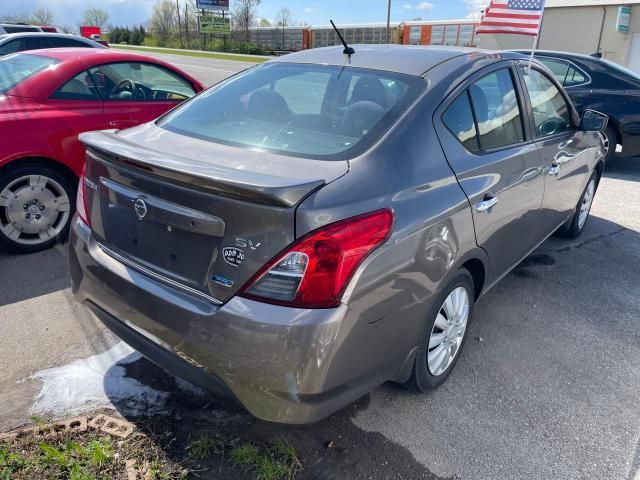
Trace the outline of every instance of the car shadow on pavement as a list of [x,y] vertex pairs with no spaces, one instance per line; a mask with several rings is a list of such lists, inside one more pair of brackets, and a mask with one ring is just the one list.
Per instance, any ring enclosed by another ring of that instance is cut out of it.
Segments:
[[[126,377],[135,379],[143,385],[167,394],[162,414],[146,415],[139,405],[134,407],[125,400],[113,402],[119,413],[150,438],[175,462],[197,471],[199,477],[220,480],[255,479],[255,472],[249,472],[232,463],[230,451],[234,446],[249,442],[255,445],[269,445],[278,440],[285,440],[295,449],[302,466],[295,479],[327,480],[397,478],[444,480],[429,472],[419,464],[408,450],[392,442],[378,432],[367,432],[355,426],[351,420],[359,412],[367,409],[369,404],[368,395],[321,422],[307,426],[291,426],[272,424],[254,418],[240,405],[234,401],[213,396],[183,381],[179,381],[145,358],[139,358],[132,362],[125,358]],[[204,460],[188,459],[190,442],[206,436],[215,440],[216,444],[228,446]],[[109,398],[122,399],[119,381],[110,382],[116,377],[106,374],[104,388]]]
[[604,175],[605,178],[611,178],[619,180],[640,181],[640,157],[624,157],[616,156],[608,162],[605,168]]
[[48,250],[31,254],[13,254],[8,252],[0,247],[0,270],[3,280],[3,285],[0,289],[0,307],[59,291],[70,287],[70,281],[68,267],[68,243],[59,244]]

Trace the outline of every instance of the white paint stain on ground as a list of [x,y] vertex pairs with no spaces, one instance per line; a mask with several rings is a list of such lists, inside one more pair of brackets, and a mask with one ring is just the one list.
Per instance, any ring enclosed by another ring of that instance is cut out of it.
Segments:
[[126,372],[124,366],[140,359],[141,355],[122,341],[104,353],[78,360],[63,366],[46,369],[36,373],[32,378],[43,380],[43,386],[31,410],[33,414],[49,414],[57,417],[77,415],[99,408],[112,407],[116,406],[121,413],[128,415],[151,415],[168,413],[167,403],[170,393],[161,392],[147,386],[132,378],[125,377]]

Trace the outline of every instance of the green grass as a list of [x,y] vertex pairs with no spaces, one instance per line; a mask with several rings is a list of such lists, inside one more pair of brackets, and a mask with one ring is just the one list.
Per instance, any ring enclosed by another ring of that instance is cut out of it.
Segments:
[[134,46],[122,45],[110,45],[114,48],[120,48],[128,50],[133,50],[150,53],[169,54],[206,58],[255,63],[261,63],[266,61],[270,58],[264,58],[249,56],[238,54],[224,54],[212,52],[198,51],[187,51],[179,49],[149,48],[142,48]]
[[255,472],[257,480],[289,480],[295,478],[295,474],[301,465],[294,447],[283,439],[277,439],[272,444],[259,446],[251,443],[244,443],[234,446],[231,452],[232,460],[237,464],[248,470]]

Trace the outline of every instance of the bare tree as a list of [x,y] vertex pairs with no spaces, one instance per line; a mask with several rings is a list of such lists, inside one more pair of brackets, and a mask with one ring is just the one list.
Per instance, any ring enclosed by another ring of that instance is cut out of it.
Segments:
[[282,7],[278,12],[276,16],[277,26],[281,26],[285,27],[293,23],[293,17],[292,13],[290,9],[286,7]]
[[33,19],[36,24],[44,26],[54,24],[54,15],[52,11],[45,7],[43,8],[39,8],[35,10],[33,14]]
[[176,10],[172,0],[158,0],[153,9],[150,24],[154,36],[161,42],[166,42],[173,34],[177,25]]
[[97,26],[101,28],[106,24],[109,18],[108,12],[104,10],[97,8],[87,8],[83,13],[83,24],[87,26]]
[[234,12],[236,24],[238,28],[242,33],[245,41],[250,41],[250,28],[254,25],[257,7],[260,3],[260,0],[235,0],[234,5]]

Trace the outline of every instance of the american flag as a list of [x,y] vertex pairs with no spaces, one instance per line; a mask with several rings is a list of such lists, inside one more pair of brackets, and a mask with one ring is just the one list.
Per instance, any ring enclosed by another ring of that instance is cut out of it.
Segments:
[[482,15],[480,23],[477,29],[477,34],[511,34],[537,36],[539,32],[544,9],[545,0],[492,0],[487,8]]

